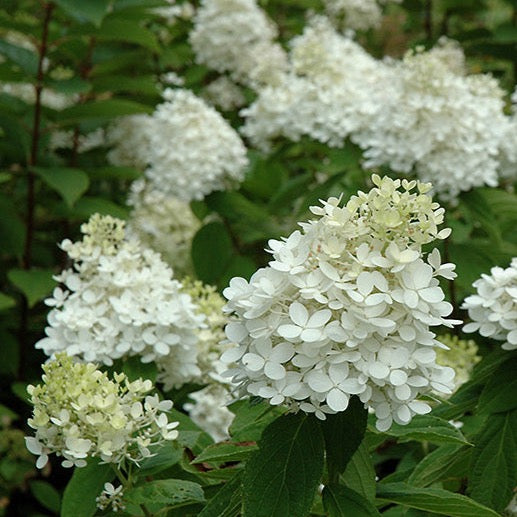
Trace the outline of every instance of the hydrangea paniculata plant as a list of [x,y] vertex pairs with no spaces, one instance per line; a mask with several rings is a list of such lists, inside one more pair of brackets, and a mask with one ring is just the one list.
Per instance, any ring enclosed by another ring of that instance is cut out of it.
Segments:
[[235,314],[238,320],[227,324],[226,331],[227,339],[239,345],[224,352],[222,360],[233,365],[227,373],[237,386],[240,395],[255,395],[266,399],[273,405],[284,404],[295,410],[314,412],[318,418],[346,410],[351,395],[357,395],[364,404],[375,412],[377,429],[386,431],[393,423],[407,424],[415,414],[423,414],[432,410],[427,403],[417,400],[419,396],[432,390],[448,395],[453,389],[454,370],[436,364],[436,347],[443,347],[430,327],[444,325],[449,327],[462,322],[446,318],[452,310],[439,284],[439,277],[450,279],[455,277],[454,264],[441,264],[439,251],[424,252],[421,246],[449,236],[450,229],[437,229],[443,221],[444,211],[427,193],[432,185],[406,180],[401,181],[375,175],[371,177],[375,185],[368,193],[359,192],[344,206],[334,197],[311,209],[318,219],[300,224],[302,228],[281,241],[272,240],[269,244],[274,258],[267,267],[258,270],[249,280],[234,277],[223,293],[228,300],[226,310]]

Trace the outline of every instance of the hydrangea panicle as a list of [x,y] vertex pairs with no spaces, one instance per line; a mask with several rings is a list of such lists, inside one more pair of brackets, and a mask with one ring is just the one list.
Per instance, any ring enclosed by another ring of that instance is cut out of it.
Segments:
[[126,461],[137,463],[153,454],[153,450],[164,442],[176,439],[178,435],[176,428],[179,422],[169,422],[166,413],[173,406],[170,400],[160,401],[157,395],[149,395],[153,388],[152,381],[140,379],[130,382],[124,373],[115,373],[112,380],[92,363],[74,363],[72,358],[64,353],[58,353],[55,359],[43,365],[44,374],[40,385],[28,387],[34,414],[28,421],[29,426],[35,430],[35,436],[26,437],[26,445],[30,452],[39,455],[36,466],[42,469],[48,460],[48,455],[54,453],[63,458],[63,467],[84,467],[88,457],[98,457],[103,462],[123,467]]
[[378,430],[387,430],[392,423],[407,424],[414,414],[428,413],[430,405],[418,400],[419,395],[434,390],[448,395],[453,389],[454,370],[436,364],[436,347],[444,347],[429,328],[440,325],[451,326],[462,322],[445,318],[453,311],[439,285],[438,277],[455,278],[454,264],[442,264],[437,248],[427,255],[421,246],[447,237],[451,230],[438,228],[444,217],[444,210],[427,195],[432,185],[413,181],[383,178],[373,175],[374,186],[368,193],[360,192],[342,207],[338,198],[331,198],[312,210],[318,219],[299,224],[302,228],[281,241],[269,241],[273,258],[267,267],[258,270],[248,282],[241,278],[233,278],[223,294],[229,300],[225,309],[237,318],[226,326],[226,337],[237,345],[224,353],[221,360],[233,365],[227,373],[235,384],[240,395],[261,396],[274,405],[284,404],[295,410],[313,412],[319,417],[346,410],[351,395],[358,395],[362,402],[376,413]]

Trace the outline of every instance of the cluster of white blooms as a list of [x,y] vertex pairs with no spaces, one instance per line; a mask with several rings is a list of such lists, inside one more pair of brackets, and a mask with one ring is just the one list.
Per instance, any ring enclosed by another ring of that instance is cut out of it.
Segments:
[[226,76],[221,76],[211,82],[203,89],[203,97],[213,105],[225,111],[229,111],[243,106],[246,102],[242,89],[235,83]]
[[393,170],[408,173],[414,170],[422,181],[432,181],[435,189],[444,198],[454,198],[462,191],[484,185],[497,186],[499,149],[509,121],[503,112],[503,93],[494,79],[486,75],[465,75],[450,64],[457,60],[446,58],[461,50],[442,51],[439,47],[437,51],[421,52],[409,52],[402,61],[392,63],[392,81],[389,87],[391,93],[385,100],[373,119],[351,138],[365,150],[365,167],[374,167],[387,163]]
[[274,42],[277,35],[276,27],[254,0],[201,0],[201,4],[194,18],[194,26],[189,38],[198,62],[221,73],[228,72],[236,80],[252,86],[274,82],[284,69],[287,63],[285,52],[279,44]]
[[213,286],[205,285],[200,281],[195,281],[186,276],[182,283],[182,292],[189,295],[196,307],[196,312],[204,318],[205,326],[196,330],[197,340],[196,348],[197,356],[196,369],[187,374],[184,368],[178,368],[177,359],[173,354],[164,357],[157,360],[158,370],[158,381],[162,382],[166,390],[174,387],[178,387],[187,382],[196,382],[200,384],[219,382],[225,382],[220,374],[226,369],[220,361],[221,354],[230,346],[226,343],[222,343],[225,337],[224,328],[228,321],[228,317],[224,314],[223,309],[225,302]]
[[206,432],[217,442],[223,441],[229,439],[229,428],[235,415],[227,409],[226,405],[230,400],[228,389],[224,386],[220,384],[210,384],[198,392],[190,393],[189,396],[194,402],[185,403],[184,408],[188,413],[193,422]]
[[478,353],[478,347],[474,340],[464,340],[455,335],[450,334],[446,334],[438,337],[439,341],[447,346],[448,350],[439,348],[436,350],[437,356],[436,360],[437,364],[453,368],[455,372],[455,376],[454,381],[456,390],[470,379],[471,374],[474,367],[481,359]]
[[501,153],[499,157],[500,163],[499,173],[501,177],[513,180],[517,179],[517,86],[511,97],[512,104],[510,117],[506,132],[502,140],[501,149]]
[[124,494],[122,484],[116,487],[111,483],[105,483],[104,488],[100,495],[96,499],[97,507],[102,510],[105,510],[110,507],[114,513],[125,509],[125,505],[123,499]]
[[[382,6],[390,1],[390,0],[324,0],[325,10],[329,16],[337,25],[356,30],[365,30],[379,25],[382,18]],[[401,0],[391,0],[393,2],[400,3]]]
[[188,90],[178,89],[166,89],[163,93],[165,102],[158,105],[153,115],[140,115],[124,118],[109,131],[109,139],[114,147],[107,156],[114,165],[129,165],[144,169],[151,188],[183,200],[201,199],[206,195],[216,190],[223,190],[242,180],[248,161],[244,144],[237,133],[218,112]]
[[92,363],[74,363],[70,356],[60,352],[55,359],[43,365],[43,384],[27,387],[34,409],[28,424],[36,432],[34,437],[26,437],[26,445],[30,452],[38,455],[37,467],[42,469],[47,462],[49,454],[53,453],[64,458],[61,464],[65,467],[85,467],[87,457],[97,457],[106,463],[113,463],[120,467],[127,461],[138,462],[151,455],[154,448],[166,441],[177,439],[177,422],[169,422],[165,412],[171,409],[173,403],[168,400],[160,401],[157,395],[147,395],[154,387],[150,380],[138,380],[130,382],[123,373],[115,373],[112,380]]
[[383,101],[391,74],[388,67],[371,56],[359,45],[351,39],[338,33],[327,18],[319,16],[312,18],[302,35],[293,39],[291,45],[289,72],[283,75],[278,84],[268,86],[261,89],[255,102],[248,108],[242,109],[241,114],[247,118],[242,131],[256,146],[267,149],[269,141],[278,136],[284,136],[296,141],[303,135],[308,135],[317,140],[332,146],[341,146],[350,133],[358,130],[367,123]]
[[438,249],[425,255],[421,245],[449,236],[450,229],[438,230],[445,212],[427,193],[432,185],[373,176],[375,187],[367,193],[360,192],[341,208],[339,199],[332,198],[311,210],[319,219],[301,224],[301,230],[280,241],[270,241],[273,258],[268,267],[260,269],[249,280],[234,277],[223,293],[228,300],[226,310],[235,313],[238,321],[230,322],[226,328],[227,339],[239,345],[223,353],[222,361],[235,364],[227,373],[236,384],[241,395],[250,394],[268,399],[271,404],[286,404],[292,409],[315,413],[319,417],[346,410],[351,395],[357,395],[364,404],[375,412],[378,430],[387,430],[393,422],[406,425],[414,415],[431,411],[430,405],[416,399],[420,395],[431,390],[446,394],[452,393],[454,370],[437,365],[434,347],[443,347],[429,327],[442,325],[451,326],[461,322],[444,318],[452,312],[452,305],[446,301],[437,277],[455,278],[454,264],[441,264]]
[[477,293],[466,298],[462,306],[463,310],[467,308],[469,316],[473,321],[463,327],[464,332],[478,332],[482,336],[505,342],[501,345],[504,350],[517,350],[517,258],[513,258],[509,268],[493,267],[489,274],[482,274],[481,278],[475,281],[473,285],[476,289]]
[[95,214],[81,228],[83,239],[75,243],[65,239],[60,246],[74,262],[73,268],[65,270],[56,278],[66,288],[56,287],[52,297],[46,300],[46,304],[53,307],[48,316],[47,336],[35,345],[49,355],[62,351],[87,361],[97,361],[111,366],[114,359],[135,355],[141,356],[142,362],[149,362],[171,354],[175,357],[176,368],[187,371],[196,368],[196,329],[203,325],[204,315],[198,314],[190,296],[181,291],[182,285],[172,277],[172,271],[156,252],[142,247],[136,238],[126,238],[123,220]]
[[165,19],[167,25],[174,25],[178,19],[182,19],[187,20],[191,19],[194,14],[195,10],[194,6],[188,1],[177,3],[176,0],[166,0],[167,6],[153,8],[152,12]]
[[155,189],[151,189],[143,180],[137,180],[131,185],[127,203],[132,208],[127,225],[127,234],[136,236],[144,246],[160,253],[162,257],[173,269],[175,276],[179,278],[191,272],[192,268],[190,253],[191,243],[195,234],[201,226],[199,219],[193,214],[188,203]]

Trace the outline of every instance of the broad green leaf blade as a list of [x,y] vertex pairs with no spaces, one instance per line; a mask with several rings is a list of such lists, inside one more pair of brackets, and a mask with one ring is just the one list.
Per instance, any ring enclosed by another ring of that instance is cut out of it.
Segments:
[[426,511],[432,512],[449,517],[495,517],[499,515],[496,512],[463,495],[436,488],[419,488],[413,487],[405,483],[379,483],[377,489],[377,498],[382,501],[394,503]]
[[197,275],[200,280],[208,284],[216,284],[223,273],[228,266],[233,254],[232,243],[231,238],[223,224],[218,222],[212,222],[202,227],[193,238],[191,251],[193,264]]
[[53,278],[53,271],[45,270],[30,270],[12,269],[7,274],[8,278],[27,298],[29,307],[33,307],[37,302],[49,295],[56,285],[56,282]]
[[13,307],[16,305],[16,302],[13,298],[2,293],[0,293],[0,311],[3,311]]
[[409,484],[416,487],[427,487],[438,481],[445,480],[452,477],[466,477],[468,474],[468,466],[473,448],[454,444],[445,444],[425,456],[416,467],[408,479]]
[[411,440],[422,441],[427,441],[438,444],[447,443],[470,444],[460,431],[447,421],[437,417],[429,415],[419,415],[414,417],[410,423],[404,426],[395,424],[386,432],[387,435],[398,437],[400,441],[407,441]]
[[108,215],[122,219],[126,219],[129,213],[127,209],[107,199],[100,197],[83,196],[74,206],[71,211],[72,215],[81,219],[88,219],[92,214],[97,213]]
[[143,363],[139,356],[128,357],[123,363],[122,366],[122,371],[126,374],[130,381],[133,381],[139,379],[150,379],[153,383],[156,381],[157,371],[157,366],[155,362],[147,363]]
[[512,496],[512,492],[517,483],[517,409],[511,412],[494,414],[488,418],[485,426],[475,440],[475,448],[472,455],[471,474],[469,481],[469,493],[472,498],[499,511],[505,508]]
[[328,415],[326,419],[320,423],[325,440],[326,455],[328,468],[332,479],[333,473],[338,474],[344,472],[346,466],[362,441],[366,430],[368,411],[358,397],[354,396],[350,398],[348,407],[345,411],[332,415]]
[[69,206],[73,206],[78,199],[86,192],[89,186],[89,176],[83,171],[75,168],[53,167],[49,168],[39,167],[34,167],[34,171],[40,176],[47,185],[58,192]]
[[140,472],[146,476],[154,475],[178,463],[181,459],[183,455],[183,451],[180,447],[176,445],[176,442],[166,442],[158,449],[153,449],[153,456],[144,459],[140,464]]
[[20,217],[18,217],[15,204],[13,200],[4,195],[0,195],[0,241],[2,244],[2,254],[12,254],[20,258],[23,254],[26,229]]
[[80,22],[90,22],[98,26],[100,25],[104,17],[107,13],[109,5],[113,2],[109,0],[55,0],[56,4],[63,8],[68,14]]
[[124,498],[130,503],[137,505],[144,504],[158,504],[166,506],[170,508],[175,508],[194,503],[201,503],[205,501],[204,494],[201,486],[193,482],[180,479],[166,479],[155,481],[147,482],[142,485],[127,491]]
[[140,25],[140,22],[122,20],[118,19],[106,19],[97,33],[97,37],[101,40],[107,40],[120,41],[138,44],[154,52],[160,52],[160,46],[156,37],[153,32]]
[[210,499],[204,509],[199,513],[198,517],[238,517],[240,514],[242,503],[241,473],[238,473],[219,490],[215,496]]
[[369,452],[364,439],[348,463],[344,472],[340,477],[340,482],[361,495],[367,499],[372,500],[375,498],[376,484],[375,478],[376,474],[373,466],[371,454]]
[[489,379],[480,396],[478,407],[480,413],[496,413],[511,410],[517,407],[517,374],[517,356],[511,355],[508,360],[499,366],[499,367]]
[[59,112],[57,116],[60,122],[65,125],[71,125],[86,121],[105,122],[109,121],[117,117],[135,114],[151,113],[153,108],[133,101],[122,99],[109,99],[105,100],[91,101],[83,104],[79,104],[65,109]]
[[273,406],[263,401],[258,404],[251,404],[249,400],[242,400],[234,403],[229,406],[230,411],[236,415],[231,425],[230,424],[229,432],[234,441],[240,442],[251,441],[258,441],[260,438],[264,429],[272,422],[284,412],[280,406]]
[[102,491],[105,483],[112,481],[115,476],[113,469],[108,465],[100,465],[96,463],[91,463],[83,468],[76,468],[64,492],[61,508],[61,517],[92,517],[97,511],[96,498]]
[[35,498],[47,509],[56,514],[59,514],[61,503],[61,498],[59,492],[48,482],[39,480],[35,480],[30,483],[30,489]]
[[339,485],[327,485],[323,491],[323,503],[329,517],[380,517],[380,513],[372,503],[350,488]]
[[0,40],[0,55],[5,57],[20,67],[23,71],[32,76],[36,76],[38,65],[38,56],[32,51],[22,47],[15,45],[4,40]]
[[243,480],[243,517],[305,517],[309,511],[323,471],[324,441],[320,427],[313,416],[300,413],[281,416],[266,428],[259,443],[259,448],[248,461],[245,468]]
[[198,427],[186,414],[181,412],[174,408],[173,408],[168,412],[170,421],[178,421],[179,423],[178,429],[179,433],[178,442],[181,446],[186,447],[192,450],[194,454],[198,454],[209,445],[213,444],[213,439],[205,432]]
[[209,446],[198,455],[191,463],[195,464],[204,463],[217,463],[235,461],[241,461],[247,459],[250,455],[252,453],[257,450],[257,446],[255,445],[232,443],[220,443],[218,444],[214,444]]

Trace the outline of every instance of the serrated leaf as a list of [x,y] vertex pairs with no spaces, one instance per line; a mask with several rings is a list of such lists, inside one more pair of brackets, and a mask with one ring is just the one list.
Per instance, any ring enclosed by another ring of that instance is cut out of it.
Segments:
[[59,513],[61,504],[61,498],[59,493],[50,483],[39,480],[35,480],[30,483],[30,488],[32,493],[39,503],[47,509],[57,514]]
[[405,483],[379,483],[377,489],[377,498],[382,501],[390,502],[426,511],[432,512],[449,517],[495,517],[499,515],[496,512],[463,495],[436,488],[419,488],[413,487]]
[[154,52],[160,52],[160,46],[156,37],[151,31],[140,25],[140,21],[135,22],[131,21],[107,18],[102,24],[96,35],[100,40],[116,41],[120,41],[138,44]]
[[122,99],[110,99],[102,100],[92,101],[70,107],[63,110],[58,113],[57,117],[62,125],[69,125],[87,121],[106,122],[118,117],[135,114],[143,114],[152,112],[153,108],[133,101]]
[[204,463],[217,463],[235,461],[241,461],[247,459],[250,455],[252,453],[257,450],[257,446],[255,445],[231,443],[220,443],[218,444],[214,444],[209,446],[200,453],[191,463],[195,464]]
[[96,498],[102,491],[105,483],[112,481],[115,476],[113,469],[108,465],[100,465],[92,462],[85,467],[75,469],[71,479],[66,488],[63,495],[61,510],[61,517],[91,517],[97,513],[97,507]]
[[2,293],[0,293],[0,311],[3,311],[13,307],[16,305],[16,302],[13,298]]
[[124,498],[130,503],[137,505],[150,503],[155,504],[165,505],[169,508],[176,508],[194,503],[201,503],[205,501],[203,490],[199,484],[193,482],[180,479],[166,479],[155,481],[147,482],[140,486],[127,491]]
[[5,57],[20,67],[23,71],[32,76],[36,76],[38,65],[38,57],[36,53],[31,50],[15,45],[4,40],[0,40],[0,55]]
[[345,471],[346,466],[362,441],[366,430],[368,411],[358,397],[354,396],[350,398],[349,404],[346,410],[332,415],[328,415],[326,419],[320,423],[325,440],[326,455],[329,472],[337,475]]
[[445,444],[425,456],[417,465],[408,479],[408,483],[416,487],[427,487],[438,481],[442,481],[451,477],[459,477],[468,475],[468,465],[472,452],[472,448],[451,444]]
[[208,284],[216,284],[229,264],[233,254],[232,243],[231,238],[223,224],[218,222],[212,222],[202,227],[193,238],[191,252],[192,260],[196,274],[201,281]]
[[353,455],[346,467],[345,471],[340,477],[340,482],[369,500],[375,499],[376,483],[375,479],[376,475],[373,465],[372,458],[364,438],[360,445]]
[[513,489],[517,483],[517,410],[506,413],[498,413],[490,416],[482,430],[475,440],[475,447],[472,454],[471,473],[469,480],[469,493],[472,498],[499,511],[505,508],[512,496]]
[[234,441],[242,442],[245,441],[258,441],[264,429],[285,411],[280,406],[272,406],[264,402],[254,405],[250,404],[250,400],[243,400],[234,403],[229,406],[230,411],[236,415],[230,426],[229,432]]
[[29,307],[33,307],[36,303],[50,294],[56,285],[56,281],[52,277],[54,273],[50,270],[31,270],[11,269],[7,275],[9,280],[26,296]]
[[243,517],[305,517],[309,511],[323,471],[324,441],[320,428],[313,416],[300,413],[283,415],[270,424],[264,431],[259,443],[259,450],[254,453],[246,464],[243,479]]
[[198,517],[237,517],[240,515],[242,494],[241,483],[241,473],[236,473],[217,493],[217,494],[210,499],[204,509],[199,513]]
[[489,379],[480,396],[478,407],[480,413],[495,413],[512,410],[517,406],[517,378],[516,374],[517,370],[517,357],[511,355],[508,360],[499,366],[499,367]]
[[380,514],[373,504],[355,491],[347,487],[332,484],[325,487],[323,491],[323,503],[329,517],[380,517]]
[[90,0],[86,1],[82,0],[55,0],[55,3],[61,7],[71,16],[80,22],[90,22],[95,25],[99,26],[107,13],[111,0]]
[[83,171],[75,168],[53,167],[49,168],[39,167],[33,167],[34,170],[43,180],[47,185],[58,192],[69,206],[73,206],[78,199],[86,192],[89,186],[89,176]]
[[422,441],[427,441],[438,444],[447,443],[470,444],[460,431],[447,421],[435,416],[427,415],[416,415],[410,423],[404,426],[395,423],[386,433],[387,435],[398,437],[400,441],[407,441],[411,440]]

